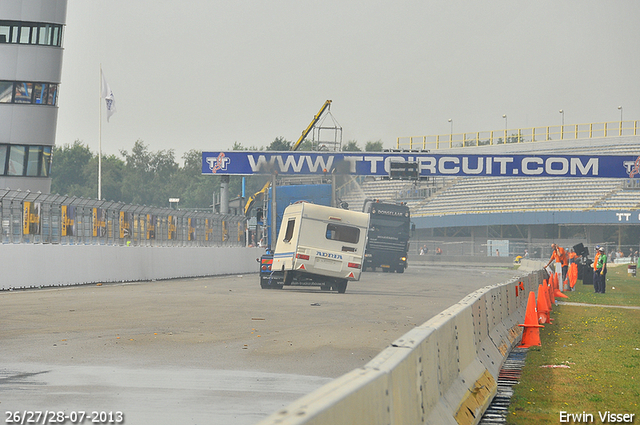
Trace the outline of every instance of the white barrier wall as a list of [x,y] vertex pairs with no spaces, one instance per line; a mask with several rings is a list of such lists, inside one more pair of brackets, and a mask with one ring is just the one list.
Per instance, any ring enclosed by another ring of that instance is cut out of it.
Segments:
[[141,247],[34,244],[0,244],[0,289],[69,285],[102,282],[137,281],[257,272],[258,266],[256,261],[265,251],[260,248],[232,247]]
[[257,425],[296,425],[301,424],[324,425],[380,425],[417,424],[452,425],[477,424],[497,391],[497,378],[503,362],[520,339],[523,329],[517,325],[523,323],[529,291],[536,291],[542,278],[541,267],[534,265],[529,273],[521,278],[504,284],[485,287],[471,294],[455,305],[405,334],[363,367],[346,374],[261,421]]

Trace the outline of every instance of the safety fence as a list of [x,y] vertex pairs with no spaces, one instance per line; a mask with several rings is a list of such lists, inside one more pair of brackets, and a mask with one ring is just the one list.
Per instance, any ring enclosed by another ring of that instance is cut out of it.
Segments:
[[639,121],[620,121],[596,123],[562,125],[554,126],[507,129],[465,133],[452,133],[444,135],[397,137],[397,149],[419,149],[424,150],[482,146],[557,140],[569,140],[638,135],[639,131],[638,126]]
[[117,202],[6,189],[1,189],[0,194],[0,217],[3,244],[49,244],[72,245],[178,246],[245,246],[246,220],[244,216],[216,214],[212,213],[126,204]]
[[257,425],[342,425],[376,425],[411,424],[458,425],[477,424],[496,393],[499,372],[509,353],[521,338],[523,323],[529,291],[536,291],[543,278],[540,263],[531,262],[520,267],[529,270],[520,277],[500,285],[488,286],[469,295],[458,303],[421,325],[413,329],[394,342],[366,365],[342,376],[261,421]]

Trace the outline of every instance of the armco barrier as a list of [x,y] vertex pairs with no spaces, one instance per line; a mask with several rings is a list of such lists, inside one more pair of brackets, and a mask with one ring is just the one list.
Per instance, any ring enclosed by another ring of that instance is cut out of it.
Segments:
[[[350,372],[302,398],[258,423],[258,425],[296,425],[300,424],[323,425],[351,424],[356,425],[386,425],[413,424],[456,425],[477,424],[496,392],[498,373],[508,354],[521,338],[521,328],[518,324],[523,323],[529,291],[536,291],[542,277],[541,266],[536,262],[524,263],[521,270],[528,270],[522,277],[504,284],[489,286],[472,293],[455,305],[405,334],[363,367]],[[524,290],[515,289],[519,282],[523,282]]]
[[0,290],[15,289],[46,286],[62,286],[101,282],[115,282],[178,278],[244,273],[255,273],[259,270],[256,261],[265,250],[260,248],[234,247],[227,246],[217,247],[133,247],[100,245],[14,244],[0,244]]

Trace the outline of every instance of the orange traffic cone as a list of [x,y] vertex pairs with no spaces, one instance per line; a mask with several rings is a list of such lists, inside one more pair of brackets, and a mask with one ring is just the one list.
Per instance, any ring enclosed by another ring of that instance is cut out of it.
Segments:
[[556,281],[557,275],[554,274],[550,279],[547,286],[548,293],[549,307],[550,312],[552,308],[555,303],[555,298],[554,293],[557,280]]
[[562,292],[559,288],[555,288],[554,291],[554,298],[570,298]]
[[524,327],[521,344],[519,347],[527,348],[535,345],[540,347],[541,343],[539,332],[539,328],[543,327],[545,326],[539,324],[536,315],[536,301],[534,292],[530,290],[526,311],[524,324],[519,324],[518,326]]
[[548,291],[545,284],[540,284],[538,290],[537,306],[538,318],[538,323],[541,324],[547,323],[551,323],[549,314],[550,312],[550,308],[548,304],[548,299],[547,295]]
[[563,293],[559,288],[558,281],[558,275],[554,275],[553,284],[552,297],[552,301],[555,306],[555,299],[556,297],[561,298],[568,298],[568,296],[564,294]]

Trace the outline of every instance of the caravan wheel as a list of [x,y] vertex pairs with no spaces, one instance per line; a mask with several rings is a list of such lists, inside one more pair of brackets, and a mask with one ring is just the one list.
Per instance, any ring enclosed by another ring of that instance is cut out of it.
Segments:
[[346,280],[341,280],[336,283],[335,288],[337,289],[338,293],[344,294],[346,291],[348,281]]

